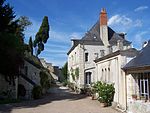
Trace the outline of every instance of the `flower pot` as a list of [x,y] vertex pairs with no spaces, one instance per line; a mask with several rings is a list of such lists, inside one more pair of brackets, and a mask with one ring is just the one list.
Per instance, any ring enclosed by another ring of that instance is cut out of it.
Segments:
[[135,100],[137,100],[137,95],[132,95],[132,99]]
[[94,93],[93,95],[92,93],[92,100],[97,100],[98,96],[98,93]]
[[100,102],[100,106],[103,107],[107,107],[107,103],[104,103]]
[[92,94],[92,100],[96,100],[97,99],[96,94]]

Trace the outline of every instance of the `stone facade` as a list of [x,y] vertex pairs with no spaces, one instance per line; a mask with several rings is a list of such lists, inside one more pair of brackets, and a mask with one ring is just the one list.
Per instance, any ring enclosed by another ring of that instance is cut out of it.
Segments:
[[[93,82],[96,82],[98,77],[97,76],[95,68],[96,68],[96,65],[94,61],[95,60],[111,53],[121,49],[122,50],[131,48],[131,43],[119,34],[115,33],[111,28],[107,26],[107,14],[105,9],[102,9],[101,13],[100,14],[100,19],[85,35],[82,39],[72,39],[73,44],[71,48],[68,53],[68,66],[69,78],[70,82],[74,83],[76,86],[80,88]],[[73,77],[77,68],[79,68],[79,77]],[[72,79],[74,78],[75,80]]]
[[40,85],[40,73],[41,69],[39,68],[38,68],[32,64],[25,60],[24,65],[24,67],[21,71],[23,75],[24,76],[19,76],[18,85],[23,85],[26,91],[26,92],[25,96],[21,97],[22,98],[31,99],[32,97],[32,93],[31,93],[34,86],[35,85]]
[[125,76],[125,72],[122,69],[122,68],[129,60],[127,59],[131,58],[130,59],[136,56],[137,55],[137,51],[134,49],[130,49],[126,50],[119,50],[113,53],[107,55],[101,58],[96,60],[95,63],[96,61],[97,81],[103,81],[107,83],[111,83],[114,84],[115,89],[114,102],[116,102],[118,107],[125,110],[127,105],[126,103],[127,103],[126,97],[127,91],[129,87],[129,86],[125,85],[128,84],[125,82],[132,79],[131,76]]
[[[130,60],[137,55],[137,50],[132,48],[131,42],[127,41],[125,38],[125,34],[123,33],[117,33],[107,26],[107,14],[105,9],[102,9],[101,13],[100,14],[100,19],[85,35],[82,39],[72,39],[73,44],[71,48],[68,53],[68,64],[69,80],[70,82],[75,84],[76,87],[81,88],[88,85],[89,86],[92,82],[103,81],[114,84],[115,90],[114,102],[116,102],[118,107],[124,109],[124,111],[127,107],[127,102],[126,98],[127,94],[127,90],[128,86],[126,86],[126,81],[130,80],[132,76],[125,76],[125,72],[122,69],[125,64]],[[79,77],[76,77],[75,72],[76,68],[79,68]]]

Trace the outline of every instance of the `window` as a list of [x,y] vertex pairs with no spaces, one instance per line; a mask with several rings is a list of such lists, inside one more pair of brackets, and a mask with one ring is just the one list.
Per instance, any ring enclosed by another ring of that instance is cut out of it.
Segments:
[[88,59],[88,53],[85,53],[85,60],[87,63]]
[[94,53],[95,57],[95,59],[98,59],[98,55],[100,55],[98,53]]
[[105,51],[104,50],[100,50],[101,57],[103,57],[105,55]]
[[148,101],[150,98],[150,90],[149,92],[150,88],[150,73],[139,73],[138,76],[138,80],[137,80],[139,87],[139,92],[141,97],[145,97]]
[[85,75],[85,84],[91,84],[91,72],[86,72]]

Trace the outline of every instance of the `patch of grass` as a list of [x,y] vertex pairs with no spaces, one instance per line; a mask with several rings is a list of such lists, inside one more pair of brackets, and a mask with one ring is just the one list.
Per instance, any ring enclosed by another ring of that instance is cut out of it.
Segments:
[[0,104],[5,104],[14,103],[18,103],[22,101],[18,99],[2,99],[4,100],[0,100]]

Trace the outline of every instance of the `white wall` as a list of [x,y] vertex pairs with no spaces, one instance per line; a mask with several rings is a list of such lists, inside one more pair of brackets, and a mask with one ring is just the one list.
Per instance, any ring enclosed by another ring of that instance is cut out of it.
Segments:
[[[119,103],[120,107],[125,109],[126,107],[126,93],[125,86],[126,88],[125,83],[125,74],[123,70],[121,69],[122,63],[123,63],[125,59],[123,58],[126,58],[120,55],[119,55],[111,58],[106,59],[97,63],[97,80],[100,81],[104,81],[109,83],[113,83],[115,88],[114,102]],[[102,71],[103,69],[103,73]]]

